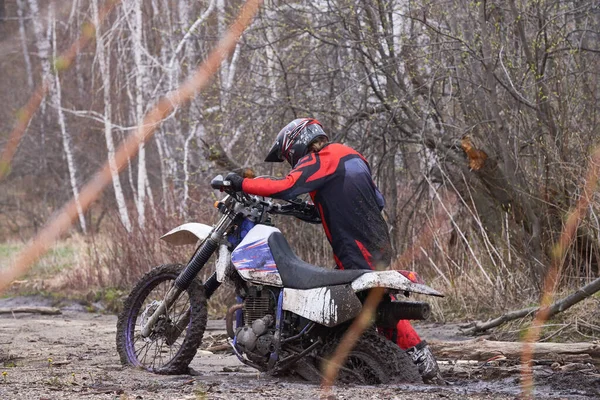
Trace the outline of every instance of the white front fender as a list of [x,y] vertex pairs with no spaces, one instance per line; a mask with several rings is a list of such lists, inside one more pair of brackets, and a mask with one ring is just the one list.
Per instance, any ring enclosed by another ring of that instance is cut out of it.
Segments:
[[357,292],[376,287],[380,287],[430,295],[441,297],[443,297],[443,294],[424,284],[414,283],[398,272],[394,270],[384,271],[369,272],[362,275],[353,281],[351,285],[353,290]]
[[196,244],[199,240],[203,240],[207,238],[212,230],[212,227],[201,223],[186,223],[173,229],[160,238],[173,245]]

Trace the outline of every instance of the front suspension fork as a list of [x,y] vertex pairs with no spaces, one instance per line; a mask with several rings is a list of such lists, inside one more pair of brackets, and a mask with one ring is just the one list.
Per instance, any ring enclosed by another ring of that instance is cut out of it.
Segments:
[[[167,339],[167,344],[171,345],[176,340],[179,335],[188,325],[191,313],[191,307],[186,310],[186,311],[179,319],[175,325],[175,332],[177,332],[176,336],[170,339]],[[216,277],[216,272],[211,275],[211,276],[204,284],[206,298],[209,299],[216,290],[221,284]],[[172,289],[177,288],[174,285]]]
[[[155,325],[161,316],[167,314],[168,310],[174,303],[182,292],[186,290],[197,275],[217,249],[224,234],[231,224],[232,220],[231,216],[227,214],[222,217],[217,224],[210,235],[204,242],[188,263],[186,267],[178,277],[160,305],[150,317],[141,330],[141,335],[145,338],[150,336]],[[209,290],[208,298],[213,294],[220,284],[216,279],[216,273],[205,283],[205,288]],[[189,320],[190,311],[189,308],[176,324],[177,327],[185,322],[184,329]],[[210,287],[206,287],[210,281]]]

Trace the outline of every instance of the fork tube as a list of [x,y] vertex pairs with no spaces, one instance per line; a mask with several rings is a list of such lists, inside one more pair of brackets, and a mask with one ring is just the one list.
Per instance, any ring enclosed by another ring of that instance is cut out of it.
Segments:
[[206,298],[209,299],[216,290],[220,287],[221,283],[217,279],[217,275],[215,271],[204,284]]
[[177,278],[175,282],[175,286],[182,290],[186,290],[199,272],[217,249],[225,231],[228,229],[231,224],[231,220],[229,215],[224,215],[214,228],[209,238],[205,241],[194,255],[184,270]]

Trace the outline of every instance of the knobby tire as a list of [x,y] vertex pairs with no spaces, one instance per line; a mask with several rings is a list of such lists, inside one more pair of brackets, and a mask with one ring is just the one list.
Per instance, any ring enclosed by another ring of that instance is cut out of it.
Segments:
[[207,322],[207,301],[204,290],[204,286],[197,280],[193,280],[187,291],[191,307],[190,322],[187,326],[185,338],[176,354],[167,362],[158,368],[143,364],[137,357],[135,353],[135,329],[142,310],[141,308],[149,294],[161,283],[169,281],[174,281],[185,266],[177,264],[170,264],[157,267],[147,273],[140,279],[132,290],[125,302],[123,310],[118,317],[116,342],[119,355],[122,364],[142,368],[158,374],[183,374],[188,373],[188,367],[200,346]]
[[[378,333],[374,330],[363,333],[350,353],[338,375],[338,382],[347,383],[356,383],[372,385],[377,384],[404,383],[423,383],[417,367],[408,354],[394,343]],[[321,348],[319,355],[321,359],[330,359],[340,342],[343,335],[336,335]],[[356,375],[362,376],[362,382],[356,382]]]

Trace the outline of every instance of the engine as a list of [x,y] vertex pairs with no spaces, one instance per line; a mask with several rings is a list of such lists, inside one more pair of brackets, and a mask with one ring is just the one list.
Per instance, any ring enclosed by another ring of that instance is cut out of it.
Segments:
[[243,305],[244,326],[237,329],[236,334],[236,342],[240,349],[245,351],[247,355],[254,354],[263,357],[269,355],[274,349],[274,321],[275,297],[270,290],[257,286],[251,286],[245,299]]
[[248,288],[248,294],[245,299],[243,305],[244,325],[251,325],[254,321],[262,318],[269,314],[273,316],[274,308],[274,301],[270,290],[262,288],[261,286],[252,286]]

